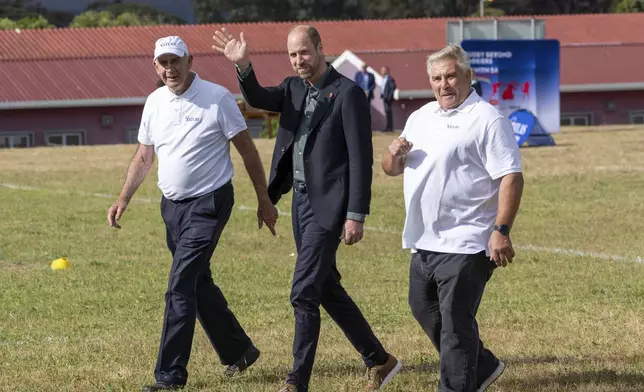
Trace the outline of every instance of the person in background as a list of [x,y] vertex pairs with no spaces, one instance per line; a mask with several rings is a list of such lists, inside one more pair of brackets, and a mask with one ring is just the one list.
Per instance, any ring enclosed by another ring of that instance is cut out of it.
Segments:
[[354,82],[363,90],[368,100],[369,104],[374,97],[374,91],[376,86],[375,81],[375,77],[372,73],[368,71],[368,66],[366,63],[362,63],[361,71],[356,72],[354,79]]
[[383,102],[386,118],[386,126],[384,130],[386,132],[393,132],[393,118],[392,105],[394,97],[394,93],[397,87],[395,81],[390,74],[390,70],[388,66],[383,66],[381,70],[381,74],[383,75],[383,79],[381,89],[381,98]]

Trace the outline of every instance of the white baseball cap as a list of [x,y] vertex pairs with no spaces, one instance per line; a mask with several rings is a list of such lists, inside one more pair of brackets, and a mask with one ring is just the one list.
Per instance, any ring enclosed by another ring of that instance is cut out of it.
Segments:
[[176,36],[170,36],[161,38],[156,41],[154,55],[154,61],[160,56],[164,54],[174,54],[180,57],[182,57],[188,54],[188,49],[186,44],[180,37]]

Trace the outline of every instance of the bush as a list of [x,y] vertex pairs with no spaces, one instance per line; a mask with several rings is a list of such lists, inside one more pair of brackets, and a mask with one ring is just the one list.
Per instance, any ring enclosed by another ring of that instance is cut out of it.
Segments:
[[279,116],[275,117],[265,119],[263,129],[260,134],[260,138],[275,138],[279,127]]

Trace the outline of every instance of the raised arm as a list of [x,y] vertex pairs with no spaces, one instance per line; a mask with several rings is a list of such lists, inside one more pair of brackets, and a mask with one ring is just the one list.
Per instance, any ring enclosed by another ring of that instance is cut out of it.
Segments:
[[221,31],[217,30],[213,38],[216,44],[211,47],[218,51],[235,64],[239,81],[239,85],[245,99],[250,106],[261,109],[274,112],[281,112],[282,105],[285,93],[285,84],[284,82],[278,86],[265,88],[260,85],[257,79],[251,63],[249,59],[247,42],[245,41],[243,31],[240,35],[239,41],[226,29],[222,27]]
[[384,151],[381,165],[384,172],[390,176],[397,176],[403,174],[406,160],[408,152],[410,151],[413,145],[403,137],[398,138],[393,140],[391,144]]

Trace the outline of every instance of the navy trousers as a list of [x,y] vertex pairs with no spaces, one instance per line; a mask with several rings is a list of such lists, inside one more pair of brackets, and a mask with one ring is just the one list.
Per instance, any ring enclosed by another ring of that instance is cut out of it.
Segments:
[[496,266],[483,252],[476,254],[449,254],[420,250],[412,255],[411,260],[409,290],[409,302],[412,313],[432,342],[439,354],[440,362],[440,373],[439,392],[475,392],[480,384],[492,374],[500,362],[481,342],[475,317],[482,298],[485,286]]
[[187,367],[190,355],[196,319],[198,318],[205,332],[224,365],[234,364],[250,347],[251,341],[230,309],[222,292],[213,281],[210,269],[210,260],[222,232],[230,216],[234,202],[234,190],[230,182],[217,190],[199,197],[176,201],[169,200],[164,197],[161,202],[161,213],[166,225],[167,244],[173,256],[167,291],[165,295],[165,309],[162,334],[155,373],[156,381],[180,384],[185,384],[188,376]]
[[298,392],[307,391],[316,352],[320,330],[320,304],[329,315],[342,330],[355,349],[359,352],[368,367],[384,364],[388,360],[388,355],[359,309],[340,283],[341,277],[336,265],[336,254],[340,241],[342,225],[331,232],[317,224],[304,184],[297,182],[294,186],[292,212],[293,230],[298,254],[292,283],[291,302],[294,309],[295,323],[295,332],[293,348],[294,365],[287,382],[297,386]]
[[392,101],[387,101],[383,100],[383,102],[386,118],[386,124],[385,131],[389,132],[393,131],[393,116],[392,105]]

